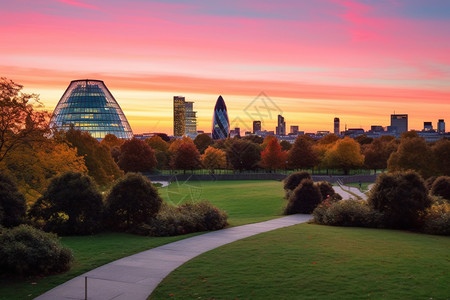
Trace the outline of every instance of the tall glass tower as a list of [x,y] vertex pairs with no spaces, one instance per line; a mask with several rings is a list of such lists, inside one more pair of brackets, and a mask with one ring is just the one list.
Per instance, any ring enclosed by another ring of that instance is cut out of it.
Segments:
[[212,139],[214,140],[227,138],[229,134],[229,122],[226,105],[221,95],[218,97],[214,110],[213,120],[212,127]]
[[53,113],[51,120],[51,125],[57,129],[67,130],[73,126],[76,129],[89,132],[94,138],[103,139],[106,134],[113,134],[122,139],[131,139],[133,135],[131,128],[123,112],[115,99],[105,85],[103,81],[97,80],[85,79],[83,80],[76,80],[72,81],[58,103]]

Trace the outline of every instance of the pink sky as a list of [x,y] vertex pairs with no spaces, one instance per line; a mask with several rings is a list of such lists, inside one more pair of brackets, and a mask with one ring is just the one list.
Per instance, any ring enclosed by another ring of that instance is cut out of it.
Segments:
[[[27,91],[38,93],[47,109],[52,111],[71,80],[89,78],[103,80],[122,107],[135,133],[161,131],[172,134],[172,96],[183,95],[190,101],[195,101],[200,130],[210,131],[213,106],[219,94],[224,96],[233,125],[247,128],[255,116],[248,112],[248,107],[261,91],[271,98],[285,118],[288,126],[297,124],[303,131],[332,130],[333,117],[339,117],[343,126],[368,128],[372,125],[389,125],[389,115],[394,112],[409,114],[411,129],[422,129],[424,121],[432,121],[435,127],[438,119],[443,118],[450,122],[450,6],[447,1],[391,0],[340,1],[336,0],[300,1],[287,0],[281,1],[166,1],[162,2],[138,0],[85,1],[67,0],[2,1],[0,15],[0,31],[3,39],[0,48],[0,74],[24,85]],[[276,115],[263,119],[263,128],[274,131]]]

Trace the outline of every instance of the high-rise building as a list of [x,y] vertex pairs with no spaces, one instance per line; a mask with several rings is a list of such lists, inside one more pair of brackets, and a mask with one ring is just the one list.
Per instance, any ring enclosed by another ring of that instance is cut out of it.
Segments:
[[294,135],[298,134],[299,128],[299,126],[295,125],[291,126],[290,127],[290,133]]
[[334,120],[334,134],[336,135],[340,135],[340,119],[337,117],[335,117]]
[[124,114],[119,105],[102,80],[82,79],[84,80],[75,80],[71,82],[59,101],[53,113],[50,124],[54,128],[61,130],[67,130],[72,127],[80,130],[89,132],[94,138],[102,139],[108,134],[113,134],[122,139],[129,139],[133,137],[133,133],[129,124]]
[[185,122],[186,114],[185,97],[179,96],[174,96],[173,99],[173,122],[174,136],[183,136],[185,133]]
[[438,133],[444,134],[445,132],[445,124],[444,119],[439,119],[438,122],[437,127]]
[[196,114],[197,112],[193,110],[193,106],[194,102],[185,102],[185,133],[186,135],[195,136],[197,133],[197,118]]
[[212,139],[215,140],[220,139],[224,139],[228,137],[230,131],[229,126],[229,120],[226,106],[222,96],[219,96],[216,103],[214,110],[212,128]]
[[433,131],[433,127],[432,122],[424,122],[424,126],[423,131]]
[[282,136],[286,135],[286,124],[283,117],[280,115],[278,115],[278,123],[277,121],[278,126],[276,128],[276,134]]
[[391,121],[390,130],[395,133],[400,134],[408,131],[408,115],[406,114],[391,114]]
[[261,131],[261,121],[257,120],[255,121],[253,121],[253,134],[257,133],[255,132],[257,131]]

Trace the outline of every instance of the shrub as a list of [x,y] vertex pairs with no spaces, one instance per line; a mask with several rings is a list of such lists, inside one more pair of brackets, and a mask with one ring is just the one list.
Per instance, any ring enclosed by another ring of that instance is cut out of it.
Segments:
[[316,183],[319,188],[320,191],[322,196],[322,199],[326,199],[334,196],[335,192],[332,186],[329,182],[325,181],[321,181],[321,182]]
[[177,207],[164,203],[158,215],[144,226],[147,235],[156,236],[170,236],[202,231],[222,229],[228,225],[226,212],[219,210],[207,201],[204,200],[196,203],[186,203]]
[[450,235],[450,202],[446,201],[441,202],[443,203],[434,203],[431,207],[426,210],[424,220],[425,224],[423,230],[425,233],[443,235]]
[[66,235],[75,234],[90,234],[95,233],[101,230],[103,205],[102,196],[98,190],[94,180],[90,177],[79,173],[69,172],[52,179],[48,188],[43,195],[32,207],[29,215],[37,221],[44,220],[44,230]]
[[107,217],[109,218],[111,227],[118,229],[120,228],[124,229],[133,230],[137,228],[143,223],[147,222],[157,214],[161,206],[162,200],[159,195],[156,187],[153,186],[150,180],[138,173],[128,173],[115,183],[106,199],[106,203]]
[[26,212],[26,202],[24,197],[18,190],[16,185],[12,179],[4,174],[0,173],[0,226],[11,227],[16,226],[22,223],[24,219]]
[[428,190],[431,191],[432,186],[434,182],[437,178],[437,176],[432,176],[428,178],[425,181],[425,185]]
[[296,187],[300,185],[301,181],[304,179],[308,179],[312,180],[312,179],[311,175],[307,172],[305,171],[301,171],[303,172],[295,172],[291,174],[286,178],[285,177],[284,181],[285,199],[289,199],[293,191]]
[[69,270],[73,259],[72,251],[61,245],[56,235],[44,232],[27,225],[21,225],[12,229],[4,229],[0,236],[0,274],[9,276],[14,275],[19,276],[46,275],[54,273],[63,272]]
[[431,194],[436,196],[440,196],[444,198],[445,199],[450,200],[450,177],[448,176],[439,176],[433,183],[431,189]]
[[330,203],[325,201],[316,208],[313,213],[315,223],[326,225],[339,226],[370,227],[377,227],[381,221],[382,214],[370,208],[365,201],[356,200],[350,199],[351,200],[338,201]]
[[368,201],[370,206],[384,214],[384,224],[390,228],[418,228],[421,224],[420,214],[432,204],[423,180],[416,172],[412,171],[400,172],[389,174],[383,174],[379,175],[375,185],[370,194]]
[[310,214],[322,200],[322,196],[318,187],[311,179],[303,179],[298,187],[295,188],[293,192],[288,201],[287,207],[285,209],[285,214],[290,214],[301,213]]

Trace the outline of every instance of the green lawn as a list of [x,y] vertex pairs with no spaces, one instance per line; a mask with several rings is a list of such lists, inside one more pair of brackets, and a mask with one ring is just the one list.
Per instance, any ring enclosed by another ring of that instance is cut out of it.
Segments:
[[450,299],[450,238],[398,231],[357,228],[332,227],[307,224],[301,224],[247,238],[210,251],[188,262],[169,275],[148,299],[338,299]]
[[[374,184],[374,182],[362,182],[361,185],[361,191],[364,192],[368,190],[368,186],[372,184]],[[359,188],[359,183],[346,183],[345,185],[351,186],[354,187]]]

